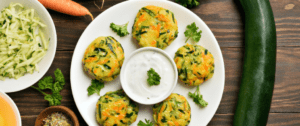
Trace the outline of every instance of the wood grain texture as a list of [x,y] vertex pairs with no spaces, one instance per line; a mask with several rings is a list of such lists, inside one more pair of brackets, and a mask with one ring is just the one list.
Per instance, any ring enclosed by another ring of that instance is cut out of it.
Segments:
[[[299,79],[300,71],[300,47],[279,47],[277,50],[277,55],[276,74],[275,85],[273,95],[271,108],[270,112],[300,112],[300,88],[299,84],[300,78]],[[217,113],[221,113],[224,114],[229,113],[233,113],[236,105],[237,98],[241,76],[242,70],[243,52],[243,48],[221,48],[223,55],[225,63],[225,88],[219,109],[218,108]]]
[[[300,0],[270,0],[274,12],[277,31],[277,58],[275,86],[270,113],[268,123],[269,126],[300,125],[300,88],[299,84],[300,80],[300,29]],[[243,11],[237,0],[201,0],[201,5],[190,10],[194,12],[206,23],[213,32],[217,39],[223,54],[225,65],[225,87],[221,103],[215,115],[209,124],[214,126],[223,125],[228,126],[232,124],[237,98],[242,71],[244,38]],[[60,68],[65,76],[66,80],[66,84],[61,94],[63,94],[62,105],[67,107],[74,111],[78,118],[81,125],[85,126],[87,125],[81,116],[74,102],[70,85],[70,67],[73,51],[81,34],[90,22],[89,17],[75,17],[48,10],[54,21],[57,32],[58,41],[57,52],[53,63],[50,69],[45,76],[54,76],[53,73],[56,68]],[[7,94],[16,102],[22,117],[23,126],[30,126],[34,125],[35,119],[40,112],[49,106],[47,101],[45,101],[41,93],[31,88],[29,88],[19,92]],[[103,9],[99,10],[94,4],[94,0],[75,0],[90,10],[95,17],[110,7],[118,3],[122,2],[122,0],[106,0]],[[96,4],[100,6],[102,2],[97,0]]]
[[[267,126],[298,126],[300,123],[300,119],[299,121],[300,115],[300,114],[296,113],[271,113],[269,116],[268,122]],[[233,118],[233,114],[215,114],[215,115],[211,121],[208,125],[209,126],[231,126],[232,124]],[[23,126],[33,126],[37,117],[38,116],[22,116],[22,123],[25,124],[27,124]],[[87,126],[87,124],[83,123],[81,123],[80,126]]]
[[[300,114],[298,113],[273,113],[269,114],[268,122],[267,126],[299,126],[300,122],[299,117],[300,119]],[[211,121],[208,125],[209,126],[231,126],[233,122],[233,114],[215,114],[214,118]]]
[[[200,17],[208,26],[216,37],[221,47],[244,47],[243,43],[244,35],[243,37],[244,29],[243,21],[244,15],[241,6],[237,0],[201,0],[201,3],[198,7],[190,9],[192,11]],[[297,0],[270,0],[273,9],[277,30],[277,41],[278,46],[300,46],[300,36],[299,38],[300,30],[300,2]],[[76,17],[70,16],[53,11],[49,10],[50,13],[54,21],[57,30],[58,40],[58,50],[74,50],[77,42],[80,36],[84,30],[90,22],[89,17]],[[80,3],[84,6],[89,9],[94,16],[94,18],[110,7],[118,3],[122,2],[122,0],[106,0],[103,9],[99,10],[94,4],[93,0],[85,1],[81,0],[76,1]],[[294,5],[293,9],[286,9],[286,5]],[[96,2],[99,6],[102,3],[98,1]]]

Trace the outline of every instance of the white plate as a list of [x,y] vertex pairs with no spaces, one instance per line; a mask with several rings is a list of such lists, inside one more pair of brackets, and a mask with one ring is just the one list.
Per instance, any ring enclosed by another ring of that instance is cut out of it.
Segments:
[[0,80],[0,89],[4,92],[14,92],[22,90],[36,83],[39,79],[43,77],[50,67],[54,59],[55,54],[56,50],[57,39],[56,34],[56,30],[52,19],[50,15],[44,6],[36,0],[0,0],[0,10],[1,10],[5,7],[6,7],[12,2],[17,3],[21,3],[26,9],[33,8],[40,18],[44,24],[48,25],[47,26],[44,30],[45,38],[50,38],[49,47],[49,48],[46,54],[42,60],[38,63],[39,71],[40,72],[36,71],[32,74],[28,73],[16,80],[12,78],[11,79],[7,78],[3,81]]
[[[87,124],[91,126],[96,126],[98,125],[95,118],[95,109],[96,103],[100,96],[96,95],[88,96],[87,88],[91,85],[91,80],[84,72],[82,66],[82,60],[85,50],[94,39],[100,36],[112,36],[122,44],[125,52],[125,58],[131,54],[135,50],[139,48],[136,42],[132,38],[131,34],[121,38],[109,28],[110,23],[113,22],[117,24],[124,24],[129,21],[128,30],[131,33],[135,17],[139,10],[146,5],[156,5],[168,9],[173,12],[178,22],[179,32],[178,37],[164,50],[173,58],[177,49],[184,45],[186,37],[184,35],[184,31],[186,30],[186,26],[194,22],[202,31],[202,38],[198,44],[208,49],[213,55],[215,59],[215,72],[212,78],[200,86],[201,93],[206,101],[209,103],[207,107],[201,108],[194,103],[191,98],[188,97],[188,92],[194,92],[197,87],[188,87],[179,81],[174,91],[172,92],[185,96],[190,104],[192,112],[190,126],[202,126],[207,125],[215,113],[220,103],[222,96],[224,87],[225,77],[224,62],[220,48],[213,34],[208,27],[199,17],[189,10],[178,4],[168,1],[143,0],[141,1],[126,1],[118,4],[108,9],[95,18],[95,20],[90,23],[81,36],[77,44],[73,55],[71,67],[71,82],[72,92],[76,105]],[[139,105],[140,111],[139,110],[137,121],[131,125],[136,126],[140,119],[141,120],[148,119],[153,120],[152,113],[152,105]],[[105,87],[101,90],[100,95],[104,95],[107,91],[114,91],[121,88],[119,76],[116,79],[105,84]]]

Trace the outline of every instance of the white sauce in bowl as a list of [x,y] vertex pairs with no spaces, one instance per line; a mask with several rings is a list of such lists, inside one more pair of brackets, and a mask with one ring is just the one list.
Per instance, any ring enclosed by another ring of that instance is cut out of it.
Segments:
[[[122,86],[127,95],[131,98],[137,102],[144,104],[152,104],[157,103],[163,100],[168,97],[173,90],[176,85],[177,81],[177,72],[174,61],[165,53],[161,50],[156,48],[149,47],[145,47],[138,50],[132,54],[123,66],[121,72],[121,80]],[[152,68],[161,76],[160,84],[156,85],[150,86],[147,81],[148,78],[147,71],[151,69]]]

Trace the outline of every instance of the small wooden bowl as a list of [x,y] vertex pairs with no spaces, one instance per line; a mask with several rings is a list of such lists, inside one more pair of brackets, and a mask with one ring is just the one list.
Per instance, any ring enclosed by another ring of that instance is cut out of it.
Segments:
[[49,107],[43,110],[38,116],[35,123],[35,126],[41,126],[45,123],[43,123],[43,119],[47,118],[47,116],[55,112],[59,112],[63,113],[66,117],[68,117],[73,124],[73,126],[79,126],[79,122],[76,116],[73,111],[68,108],[64,106],[52,106],[50,107]]

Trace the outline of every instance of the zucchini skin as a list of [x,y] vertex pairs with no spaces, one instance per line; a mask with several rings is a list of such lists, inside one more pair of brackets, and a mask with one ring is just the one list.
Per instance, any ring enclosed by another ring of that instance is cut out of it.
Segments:
[[242,77],[238,98],[237,106],[234,117],[233,126],[259,126],[266,125],[267,123],[272,97],[274,86],[275,77],[276,61],[276,31],[274,18],[271,6],[269,0],[240,0],[245,13],[245,46],[244,61]]

